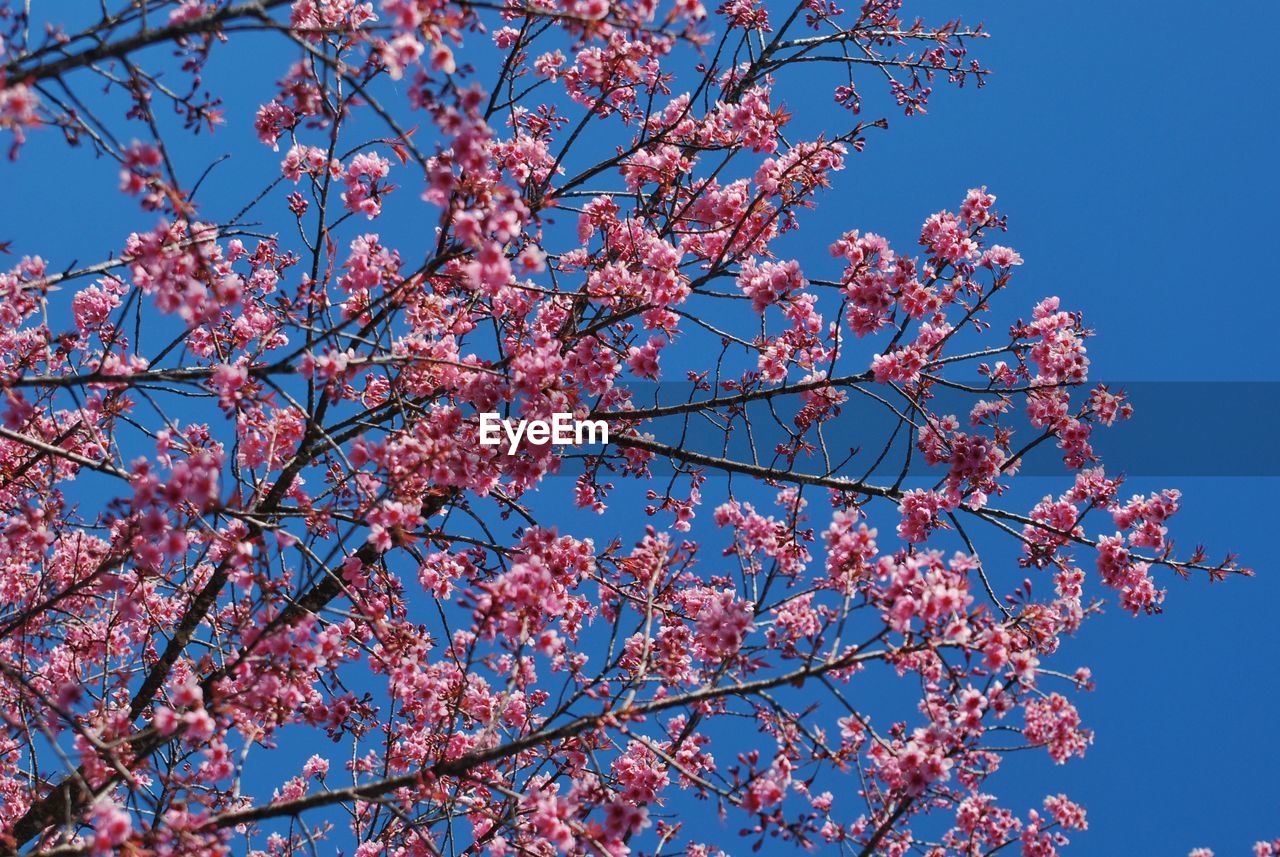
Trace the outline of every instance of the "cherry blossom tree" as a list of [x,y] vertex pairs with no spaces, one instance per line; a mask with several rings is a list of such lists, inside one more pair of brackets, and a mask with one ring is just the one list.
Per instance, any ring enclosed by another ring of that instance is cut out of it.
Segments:
[[[1134,615],[1159,613],[1170,576],[1247,574],[1231,559],[1175,550],[1167,528],[1180,503],[1176,490],[1129,497],[1093,454],[1092,434],[1131,414],[1122,392],[1089,382],[1085,321],[1055,298],[1028,294],[993,193],[973,188],[900,244],[810,212],[864,145],[890,145],[885,120],[860,119],[878,97],[908,116],[924,113],[935,86],[980,87],[988,71],[968,53],[982,28],[914,19],[899,1],[700,4],[697,0],[160,0],[54,4],[0,2],[0,130],[17,170],[35,145],[99,163],[152,226],[86,245],[76,264],[18,246],[0,277],[0,849],[26,854],[689,855],[827,848],[849,854],[1054,854],[1087,819],[1066,795],[995,795],[988,780],[1011,752],[1042,753],[1058,764],[1085,753],[1093,735],[1072,702],[1091,674],[1054,654],[1108,600]],[[514,451],[478,443],[479,415],[605,420],[610,440],[587,448],[525,442]],[[271,97],[249,117],[226,109],[237,50],[277,62]],[[274,154],[271,173],[185,157],[195,133]],[[1009,503],[1021,464],[1049,449],[1059,464],[1059,488],[1028,508]],[[202,204],[201,189],[220,180],[248,190],[233,210]],[[861,405],[887,418],[852,434],[832,427]],[[801,236],[829,247],[829,255],[793,252]]]

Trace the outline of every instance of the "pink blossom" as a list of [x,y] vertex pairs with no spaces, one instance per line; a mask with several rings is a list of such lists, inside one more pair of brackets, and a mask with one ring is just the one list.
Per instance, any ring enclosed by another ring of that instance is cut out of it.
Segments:
[[750,602],[739,600],[732,591],[722,591],[711,594],[701,605],[696,615],[696,622],[699,644],[708,659],[719,660],[732,656],[742,646],[747,634],[754,626],[752,615],[752,606]]
[[386,45],[382,53],[382,58],[387,67],[390,77],[395,81],[403,78],[405,70],[419,59],[426,49],[414,34],[406,32],[397,36]]
[[379,155],[372,153],[362,153],[354,157],[344,171],[344,180],[347,189],[341,195],[345,206],[351,211],[365,214],[370,221],[381,213],[381,195],[390,191],[390,187],[377,184],[380,180],[386,177],[390,168],[390,162]]
[[666,338],[659,336],[652,336],[644,346],[633,346],[628,355],[627,364],[636,375],[643,378],[656,379],[659,374],[659,354],[666,343]]
[[102,800],[95,805],[91,819],[93,833],[91,851],[94,855],[105,855],[117,853],[117,848],[128,840],[132,832],[132,822],[129,814],[111,800]]
[[245,388],[248,381],[248,368],[243,364],[232,366],[224,364],[215,368],[211,378],[211,385],[217,393],[222,407],[228,409],[234,409],[245,397]]

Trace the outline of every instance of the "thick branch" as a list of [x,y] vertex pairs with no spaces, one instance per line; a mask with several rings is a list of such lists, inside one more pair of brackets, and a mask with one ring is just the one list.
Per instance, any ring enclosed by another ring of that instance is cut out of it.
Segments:
[[56,78],[68,72],[91,65],[104,59],[119,58],[141,49],[195,34],[209,32],[232,20],[261,15],[265,10],[287,4],[290,0],[258,0],[254,2],[230,5],[193,19],[154,29],[147,29],[114,42],[105,42],[83,51],[24,69],[21,57],[0,68],[0,73],[5,79],[32,82]]

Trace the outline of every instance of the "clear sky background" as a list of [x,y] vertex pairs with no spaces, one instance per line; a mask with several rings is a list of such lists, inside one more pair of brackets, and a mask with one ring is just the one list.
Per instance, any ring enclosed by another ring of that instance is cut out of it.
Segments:
[[[1026,257],[1012,300],[1023,314],[1042,295],[1058,294],[1099,332],[1090,345],[1095,378],[1122,381],[1280,381],[1275,359],[1280,300],[1272,269],[1277,247],[1274,209],[1280,190],[1274,158],[1277,98],[1275,59],[1255,34],[1280,32],[1280,3],[1236,0],[1212,6],[1186,0],[1076,4],[918,0],[908,10],[933,19],[959,12],[985,23],[994,36],[973,49],[994,72],[982,91],[938,86],[927,116],[907,120],[894,111],[888,134],[873,134],[822,204],[823,230],[802,231],[796,251],[823,253],[834,223],[881,232],[907,249],[927,213],[958,204],[967,188],[986,184],[1010,219],[1008,242]],[[1243,853],[1258,838],[1280,836],[1280,741],[1275,725],[1280,693],[1275,607],[1280,601],[1275,545],[1277,479],[1182,475],[1173,455],[1166,473],[1132,479],[1132,490],[1180,486],[1186,502],[1173,533],[1185,551],[1203,541],[1215,557],[1230,548],[1258,571],[1257,578],[1216,583],[1170,580],[1165,615],[1135,619],[1115,610],[1086,624],[1082,638],[1068,645],[1057,667],[1092,666],[1099,690],[1078,700],[1098,739],[1086,759],[1056,768],[1043,756],[1014,760],[993,784],[1020,810],[1049,792],[1065,791],[1088,807],[1091,830],[1077,837],[1077,854],[1179,854],[1203,844],[1223,855]],[[83,152],[46,144],[37,133],[17,164],[0,164],[0,240],[13,240],[15,252],[43,254],[58,269],[85,257],[88,245],[104,251],[155,220],[114,192],[114,171]],[[245,83],[227,93],[228,126],[182,152],[193,164],[231,149],[235,165],[269,177],[280,156],[247,141],[252,109],[266,97],[287,58],[240,50],[216,52],[209,79]],[[1252,387],[1261,409],[1244,397],[1233,410],[1207,413],[1190,403],[1175,424],[1145,419],[1140,408],[1129,431],[1186,452],[1189,461],[1214,460],[1206,427],[1248,425],[1265,438],[1276,434],[1277,385]],[[1065,481],[1027,478],[1008,504],[1025,508]],[[219,168],[207,198],[244,199],[233,169]],[[837,115],[824,91],[809,106],[818,118]],[[870,100],[865,118],[881,115],[882,101]],[[390,208],[378,227],[387,233],[395,212]],[[733,843],[733,823],[719,844]]]

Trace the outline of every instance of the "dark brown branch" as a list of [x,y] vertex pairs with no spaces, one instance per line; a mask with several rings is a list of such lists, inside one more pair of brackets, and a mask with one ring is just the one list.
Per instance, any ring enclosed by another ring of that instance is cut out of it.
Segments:
[[259,16],[266,10],[287,4],[290,0],[259,0],[253,2],[230,5],[193,19],[154,29],[147,29],[114,42],[105,42],[85,50],[27,68],[23,68],[23,57],[0,67],[0,73],[5,79],[30,82],[57,78],[71,71],[89,66],[102,60],[122,57],[150,46],[176,40],[190,35],[209,32],[234,19]]

